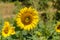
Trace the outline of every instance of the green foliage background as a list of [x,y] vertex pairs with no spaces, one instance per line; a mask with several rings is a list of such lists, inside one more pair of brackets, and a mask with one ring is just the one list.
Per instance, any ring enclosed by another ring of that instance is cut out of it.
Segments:
[[[27,31],[21,30],[18,28],[16,30],[16,34],[11,36],[7,38],[3,38],[0,34],[0,40],[60,40],[60,33],[57,33],[55,30],[55,28],[57,21],[60,21],[60,0],[0,0],[0,3],[14,3],[15,7],[12,14],[16,15],[18,13],[20,9],[26,6],[26,7],[30,7],[31,6],[36,9],[39,13],[40,20],[37,26],[37,28],[35,28],[35,29],[31,31]],[[15,26],[17,25],[14,23],[14,16],[10,18],[4,18],[6,19],[2,18],[1,13],[0,14],[0,33],[2,28],[2,27],[5,20],[9,21],[9,22]],[[12,19],[13,19],[13,20],[12,21]],[[18,31],[19,30],[21,31]]]

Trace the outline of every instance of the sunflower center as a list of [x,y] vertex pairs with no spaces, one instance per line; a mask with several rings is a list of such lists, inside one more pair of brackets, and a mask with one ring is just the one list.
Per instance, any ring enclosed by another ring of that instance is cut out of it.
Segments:
[[60,30],[60,25],[56,28]]
[[7,26],[4,30],[4,33],[7,34],[9,30]]
[[30,21],[30,17],[26,17],[25,20],[25,22],[29,22]]
[[32,21],[32,15],[30,14],[27,14],[23,15],[21,19],[23,20],[21,20],[24,25],[27,25],[31,23]]

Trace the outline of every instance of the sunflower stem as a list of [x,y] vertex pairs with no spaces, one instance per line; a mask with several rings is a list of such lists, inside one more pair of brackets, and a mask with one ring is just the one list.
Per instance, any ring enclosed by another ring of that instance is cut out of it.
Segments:
[[2,40],[2,36],[1,35],[1,40]]
[[23,40],[22,30],[21,32],[20,30],[19,35],[19,40]]
[[19,40],[21,40],[20,37],[21,39],[20,31],[19,33]]
[[[47,26],[45,21],[44,24],[44,29],[46,32],[44,33],[48,35],[49,31],[47,30]],[[47,34],[47,32],[48,32],[48,33]],[[46,37],[47,37],[47,36],[46,35]]]

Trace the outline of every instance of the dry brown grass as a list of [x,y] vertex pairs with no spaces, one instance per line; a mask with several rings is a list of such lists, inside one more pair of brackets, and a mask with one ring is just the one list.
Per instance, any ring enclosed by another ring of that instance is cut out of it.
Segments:
[[2,14],[3,18],[10,17],[11,17],[15,6],[14,7],[14,3],[0,3],[0,14]]

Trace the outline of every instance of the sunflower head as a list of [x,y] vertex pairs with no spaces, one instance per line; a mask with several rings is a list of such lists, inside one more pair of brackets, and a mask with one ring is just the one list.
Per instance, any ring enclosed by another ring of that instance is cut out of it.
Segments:
[[33,8],[29,7],[30,8],[24,7],[26,8],[21,9],[19,13],[17,14],[16,18],[15,22],[16,21],[17,26],[21,28],[22,29],[26,30],[30,30],[36,27],[37,24],[39,20],[38,12]]
[[56,32],[60,32],[60,22],[57,22],[57,23],[55,30],[56,28]]
[[10,29],[11,35],[13,35],[17,32],[15,32],[15,27],[11,27]]
[[32,20],[32,15],[27,13],[26,15],[25,13],[23,18],[23,14],[21,18],[23,20],[21,20],[24,25],[28,25],[31,24],[31,23],[33,19]]
[[[7,37],[11,35],[11,34],[15,32],[15,31],[12,30],[12,28],[15,29],[12,27],[10,26],[9,22],[5,21],[4,24],[2,31],[2,36],[6,38]],[[13,31],[13,32],[12,33],[12,31]]]

